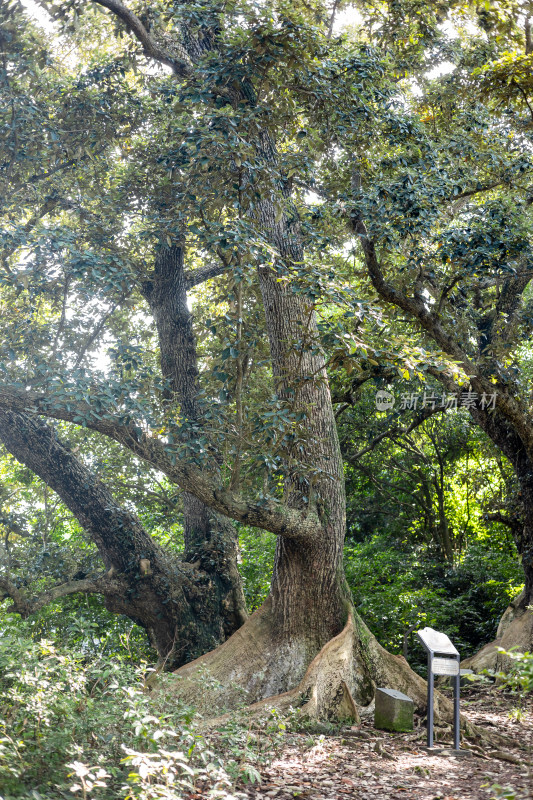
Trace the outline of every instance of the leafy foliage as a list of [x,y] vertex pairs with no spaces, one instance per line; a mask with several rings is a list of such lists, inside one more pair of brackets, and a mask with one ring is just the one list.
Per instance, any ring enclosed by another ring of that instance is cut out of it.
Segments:
[[[423,666],[410,636],[417,626],[430,625],[448,632],[465,656],[493,636],[499,616],[522,582],[510,529],[501,522],[521,523],[521,497],[509,463],[471,425],[466,411],[419,420],[410,408],[376,415],[372,397],[378,387],[403,392],[465,387],[475,374],[487,382],[530,430],[533,310],[531,288],[531,32],[524,2],[358,2],[351,29],[338,36],[333,22],[340,3],[219,1],[127,3],[171,56],[146,66],[146,52],[118,20],[87,1],[45,2],[47,28],[30,19],[24,3],[10,0],[0,6],[0,236],[1,390],[58,422],[57,431],[172,558],[183,550],[180,494],[170,479],[88,428],[127,425],[129,441],[160,445],[166,470],[182,462],[208,471],[215,461],[222,484],[263,506],[273,499],[286,503],[287,486],[296,474],[302,507],[310,505],[316,468],[303,457],[314,449],[304,410],[292,407],[301,385],[283,396],[274,381],[257,270],[275,270],[276,282],[304,300],[318,331],[291,344],[298,358],[323,352],[334,393],[348,495],[346,573],[355,604],[383,645]],[[0,773],[6,798],[84,797],[176,798],[187,788],[215,787],[211,796],[227,796],[236,777],[257,778],[257,763],[248,757],[253,734],[240,726],[226,731],[225,769],[197,728],[192,711],[166,702],[163,690],[149,703],[133,665],[151,657],[136,625],[108,614],[99,600],[69,597],[52,603],[24,624],[9,615],[4,602],[0,632]],[[103,568],[94,544],[46,486],[4,454],[0,464],[1,573],[31,594]],[[179,244],[185,251],[187,275],[208,268],[216,278],[190,291],[199,355],[199,421],[187,421],[165,378],[146,292],[158,253]],[[268,596],[276,545],[273,534],[242,525],[239,531],[245,595],[251,612]],[[377,291],[361,251],[362,223],[376,245],[387,282],[422,307],[424,323]],[[272,202],[275,226],[299,231],[306,260],[282,259],[261,221],[266,197]],[[194,75],[176,69],[183,31],[200,49]],[[272,139],[278,150],[274,166],[257,142]],[[517,681],[529,680],[530,657],[525,654]],[[285,723],[269,720],[276,736]]]
[[218,744],[218,755],[201,733],[193,711],[168,698],[163,687],[156,700],[142,687],[147,674],[145,664],[135,667],[105,653],[105,649],[91,659],[71,646],[68,650],[55,646],[51,640],[34,641],[19,620],[4,618],[0,646],[0,780],[3,800],[72,796],[83,798],[182,798],[184,792],[205,786],[208,798],[232,798],[233,779],[245,773],[254,776],[254,768],[245,747],[246,733],[242,728],[227,733]]
[[461,561],[455,566],[439,563],[429,556],[425,547],[397,543],[382,533],[361,544],[348,544],[345,549],[345,569],[356,607],[380,642],[392,652],[403,653],[418,672],[425,669],[425,657],[421,648],[417,647],[414,631],[422,627],[429,626],[447,633],[455,643],[462,657],[466,658],[494,637],[501,614],[510,601],[520,590],[522,580],[515,553],[502,541],[500,551],[491,543],[480,541],[471,546]]
[[266,598],[269,592],[275,551],[276,537],[265,531],[243,527],[240,528],[239,537],[241,556],[241,571],[243,578],[245,595],[248,608],[250,612],[256,610]]
[[509,657],[513,663],[512,668],[506,673],[498,673],[500,679],[503,687],[519,694],[521,699],[533,691],[533,654],[527,651],[523,653],[514,649],[510,651],[505,651],[501,649],[502,654]]

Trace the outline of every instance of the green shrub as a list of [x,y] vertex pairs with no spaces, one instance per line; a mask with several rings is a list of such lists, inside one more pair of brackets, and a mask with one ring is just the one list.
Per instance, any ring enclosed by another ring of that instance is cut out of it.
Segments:
[[134,666],[142,661],[156,661],[157,655],[150,645],[145,631],[126,616],[113,613],[106,609],[103,598],[98,595],[71,595],[49,604],[28,619],[24,629],[31,633],[32,640],[43,639],[53,640],[57,646],[65,646],[83,654],[86,659],[99,658],[104,653],[109,658],[116,657],[123,661],[128,659]]
[[266,531],[241,525],[239,533],[239,541],[241,556],[240,570],[243,580],[244,591],[248,609],[250,613],[260,606],[266,598],[269,592],[274,560],[276,541],[276,536]]
[[199,784],[207,787],[205,797],[230,797],[231,781],[218,757],[210,750],[195,721],[193,711],[165,694],[164,687],[155,696],[149,696],[144,689],[145,672],[119,660],[102,657],[87,662],[85,655],[60,649],[48,640],[34,641],[29,635],[28,626],[17,619],[8,617],[0,636],[0,796],[2,800],[55,800],[59,797],[75,797],[108,800],[127,797],[139,799],[161,797],[176,800]]
[[453,567],[432,559],[423,546],[408,546],[379,534],[361,543],[346,542],[345,551],[345,566],[347,578],[358,611],[383,646],[393,652],[402,652],[406,638],[408,646],[408,657],[411,664],[421,672],[425,666],[425,655],[416,642],[414,631],[419,628],[429,626],[447,633],[460,651],[462,657],[466,657],[494,638],[500,617],[512,597],[520,591],[520,582],[523,578],[515,555],[495,548],[487,541],[474,542],[458,565]]
[[533,693],[533,654],[527,651],[523,653],[514,648],[506,652],[503,648],[498,648],[501,653],[511,659],[513,663],[511,669],[504,673],[498,673],[497,677],[499,678],[503,687],[519,695],[522,700],[528,694]]

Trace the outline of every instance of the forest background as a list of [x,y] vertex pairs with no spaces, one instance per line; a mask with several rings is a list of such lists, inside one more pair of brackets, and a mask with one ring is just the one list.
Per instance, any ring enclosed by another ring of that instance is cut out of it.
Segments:
[[[45,796],[74,773],[80,794],[115,792],[125,779],[116,720],[131,719],[128,758],[140,768],[127,791],[142,793],[152,778],[141,753],[158,753],[169,728],[141,691],[133,669],[143,664],[171,670],[213,650],[259,610],[280,655],[268,661],[272,677],[253,684],[257,664],[246,665],[245,693],[250,701],[296,686],[313,656],[345,625],[345,603],[352,604],[382,646],[423,674],[423,656],[413,632],[427,625],[446,632],[466,657],[494,638],[502,612],[518,596],[524,611],[533,591],[533,489],[531,405],[531,210],[532,50],[529,3],[249,3],[44,2],[32,5],[11,0],[0,7],[2,182],[0,457],[2,726],[0,765],[9,796]],[[184,770],[203,749],[191,727],[193,704],[174,702],[173,723],[188,753],[171,768]],[[357,702],[368,700],[363,677],[352,689]],[[54,722],[70,719],[60,744]],[[375,403],[380,390],[394,405]]]

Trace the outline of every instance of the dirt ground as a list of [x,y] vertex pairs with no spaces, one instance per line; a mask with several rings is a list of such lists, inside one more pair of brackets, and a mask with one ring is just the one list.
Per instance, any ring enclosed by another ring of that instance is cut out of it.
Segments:
[[[359,727],[348,728],[335,735],[313,736],[314,742],[307,733],[289,735],[284,749],[262,773],[262,784],[239,786],[239,795],[254,800],[301,798],[307,800],[329,800],[333,798],[353,798],[357,800],[374,800],[378,798],[429,800],[488,800],[499,798],[522,800],[533,796],[533,698],[523,705],[520,721],[516,719],[517,697],[487,686],[462,689],[461,711],[468,720],[490,731],[495,731],[507,737],[504,744],[481,744],[463,740],[461,746],[470,751],[470,756],[461,758],[451,755],[430,755],[421,748],[425,745],[425,720],[416,719],[416,731],[411,734],[391,734],[373,729],[373,717],[365,719]],[[451,742],[451,731],[437,731],[437,741]]]

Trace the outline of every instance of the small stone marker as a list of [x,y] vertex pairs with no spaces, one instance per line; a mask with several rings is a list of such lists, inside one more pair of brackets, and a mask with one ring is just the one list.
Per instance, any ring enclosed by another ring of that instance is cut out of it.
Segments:
[[414,730],[414,703],[412,699],[399,691],[386,688],[376,688],[374,726],[379,729],[385,730],[406,732]]

